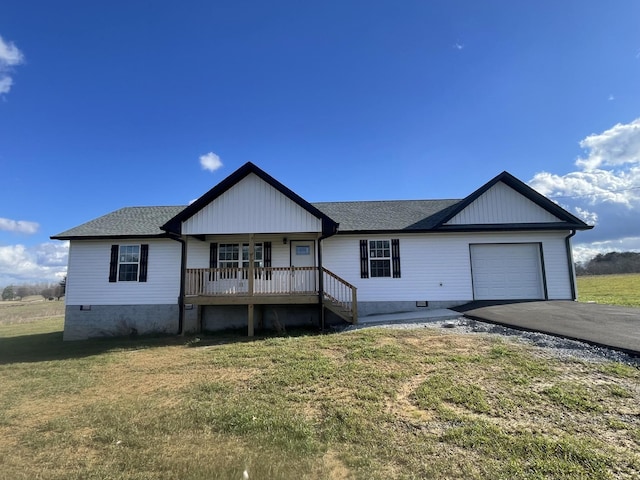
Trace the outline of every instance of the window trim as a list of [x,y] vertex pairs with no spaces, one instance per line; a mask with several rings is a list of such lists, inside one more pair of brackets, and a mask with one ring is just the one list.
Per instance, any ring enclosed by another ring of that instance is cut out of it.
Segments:
[[[369,270],[371,278],[391,278],[392,274],[391,239],[375,239],[373,240],[368,240],[369,266]],[[377,275],[380,271],[380,267],[374,267],[374,262],[386,262],[387,268],[383,267],[383,273],[387,273],[389,274]],[[380,255],[380,253],[384,253],[388,251],[388,255]],[[386,243],[386,245],[378,245],[378,243]]]
[[[401,278],[400,245],[400,240],[396,238],[370,238],[360,240],[360,268],[361,278]],[[373,267],[373,263],[378,261],[388,261],[389,269],[389,275],[374,275],[374,272],[379,272],[379,269]],[[389,256],[378,256],[379,250],[388,251]],[[374,244],[372,248],[373,242],[389,242],[385,245],[379,246]],[[375,250],[376,255],[372,255]]]
[[[148,268],[148,258],[149,244],[144,244],[124,243],[122,244],[115,244],[111,245],[110,257],[109,276],[109,283],[126,282],[147,282]],[[121,249],[128,247],[137,247],[137,262],[126,261],[121,261]],[[121,265],[133,265],[137,265],[135,279],[121,279]]]
[[[118,251],[118,282],[139,282],[141,260],[141,244],[120,244]],[[122,279],[123,272],[121,267],[124,265],[136,265],[135,279]],[[132,255],[131,253],[122,253],[122,248],[130,248],[133,247],[138,248],[136,253],[137,257],[137,261],[122,261],[123,256]]]

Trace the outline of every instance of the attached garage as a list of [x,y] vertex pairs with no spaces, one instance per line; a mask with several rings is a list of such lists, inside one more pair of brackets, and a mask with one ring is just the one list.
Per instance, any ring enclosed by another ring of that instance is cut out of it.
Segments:
[[545,299],[545,291],[544,286],[540,243],[520,243],[516,244],[470,244],[473,290],[475,300]]

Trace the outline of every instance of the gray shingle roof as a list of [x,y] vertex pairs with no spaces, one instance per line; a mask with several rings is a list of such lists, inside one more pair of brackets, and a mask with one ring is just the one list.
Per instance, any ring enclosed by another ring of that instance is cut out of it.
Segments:
[[339,224],[339,232],[354,231],[397,231],[406,230],[411,231],[428,230],[434,227],[460,200],[409,200],[387,201],[326,202],[312,204]]
[[159,228],[185,208],[185,206],[152,206],[150,207],[125,207],[53,236],[51,238],[55,239],[88,238],[94,237],[139,236],[153,236],[166,234]]
[[[311,204],[326,215],[340,224],[339,232],[356,231],[374,231],[429,230],[460,200],[402,200],[398,201],[324,202]],[[53,236],[52,239],[70,239],[81,238],[155,236],[166,234],[159,228],[187,207],[185,206],[150,206],[148,207],[125,207]]]

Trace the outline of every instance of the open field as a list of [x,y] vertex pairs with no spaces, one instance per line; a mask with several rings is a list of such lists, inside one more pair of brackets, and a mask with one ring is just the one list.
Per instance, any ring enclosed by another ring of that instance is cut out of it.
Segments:
[[299,332],[290,336],[248,339],[240,335],[128,339],[61,343],[61,317],[0,321],[0,479],[241,479],[246,468],[250,479],[525,478],[640,478],[640,373],[636,368],[613,362],[592,363],[552,358],[541,350],[496,337],[463,335],[425,328],[412,330],[367,329],[324,335]]
[[636,307],[640,307],[640,274],[621,274],[619,275],[601,275],[581,276],[577,277],[578,300],[583,302],[592,301],[598,303]]

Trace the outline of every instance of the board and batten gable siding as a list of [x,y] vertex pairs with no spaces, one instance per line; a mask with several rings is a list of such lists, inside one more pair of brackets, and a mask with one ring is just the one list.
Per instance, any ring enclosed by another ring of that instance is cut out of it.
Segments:
[[[119,239],[110,241],[74,240],[70,241],[66,295],[66,305],[132,305],[177,304],[180,288],[181,245],[177,242],[167,239],[139,239],[125,240]],[[113,244],[124,245],[136,245],[149,244],[147,282],[109,282],[110,249]]]
[[489,224],[512,223],[533,223],[560,222],[558,218],[502,182],[498,182],[480,196],[445,224],[448,225]]
[[372,235],[339,235],[323,240],[323,266],[357,287],[358,302],[377,301],[469,301],[473,299],[473,288],[471,271],[470,244],[483,243],[538,243],[542,245],[544,266],[549,299],[571,299],[570,274],[566,253],[565,239],[569,232],[516,232],[510,233],[471,233],[397,234],[391,236],[400,240],[401,278],[360,278],[359,240],[390,239],[390,236]]
[[183,222],[182,229],[182,234],[231,234],[254,233],[304,232],[322,232],[322,221],[313,215],[256,175],[251,173],[190,218]]

